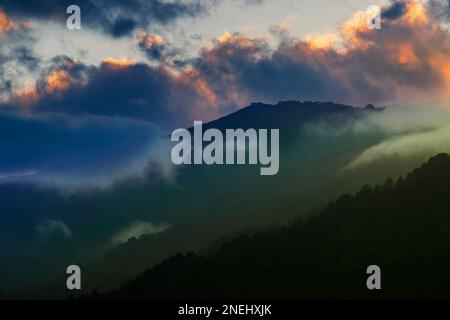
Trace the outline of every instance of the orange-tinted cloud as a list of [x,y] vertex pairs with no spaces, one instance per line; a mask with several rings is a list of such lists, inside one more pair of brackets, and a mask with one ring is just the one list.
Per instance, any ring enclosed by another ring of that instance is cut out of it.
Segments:
[[155,60],[162,63],[167,58],[173,57],[176,53],[170,50],[168,52],[165,39],[161,36],[156,34],[151,34],[144,32],[140,32],[137,37],[137,41],[138,45],[147,55],[150,59]]
[[[67,92],[71,95],[70,112],[77,112],[148,118],[155,119],[159,116],[167,123],[175,118],[185,119],[197,114],[203,119],[211,119],[254,101],[273,102],[290,99],[307,100],[324,100],[359,105],[370,103],[413,102],[448,98],[450,90],[450,32],[433,19],[427,7],[415,0],[394,1],[389,7],[381,8],[384,13],[381,30],[370,30],[364,13],[358,13],[335,33],[311,35],[302,40],[285,33],[277,47],[266,38],[253,38],[237,33],[227,33],[203,47],[196,58],[171,63],[167,57],[167,42],[159,35],[142,33],[137,36],[138,43],[146,49],[159,49],[148,53],[154,58],[160,55],[160,59],[152,60],[152,64],[139,63],[125,58],[118,59],[106,58],[99,67],[90,67],[88,79],[82,80],[73,76],[71,65],[62,65],[47,73],[38,92],[46,97],[63,96]],[[55,110],[63,102],[54,100],[47,101],[40,107]],[[393,14],[392,6],[397,4],[400,9]],[[81,97],[78,104],[72,101],[74,96]]]
[[361,104],[372,102],[387,103],[394,101],[444,98],[449,96],[450,86],[450,36],[449,31],[433,18],[422,0],[400,0],[382,8],[381,30],[369,28],[368,22],[373,15],[365,11],[357,12],[350,20],[343,23],[337,33],[313,34],[301,39],[293,37],[285,38],[278,48],[268,50],[269,44],[263,39],[254,39],[238,34],[226,33],[218,39],[214,46],[205,48],[198,60],[197,70],[213,91],[221,104],[227,101],[232,104],[237,101],[298,99],[331,100],[348,103]]
[[405,66],[409,68],[416,68],[420,67],[420,61],[416,54],[415,54],[413,46],[410,44],[406,43],[404,44],[399,44],[395,53],[394,53],[397,58],[399,64]]
[[51,93],[59,90],[65,90],[70,86],[71,82],[71,78],[68,72],[63,70],[57,70],[48,75],[46,79],[48,93],[49,92]]
[[28,21],[14,22],[5,12],[0,9],[0,36],[4,33],[11,30],[24,29],[31,29],[33,26],[32,22]]
[[243,48],[251,48],[254,46],[254,42],[259,40],[255,39],[252,39],[238,33],[232,34],[225,32],[222,36],[217,39],[218,43],[218,45],[227,46],[225,45],[231,44],[232,46],[228,47],[231,49],[237,46]]
[[368,45],[367,41],[364,37],[365,33],[371,32],[367,25],[367,21],[369,17],[368,13],[364,11],[357,11],[351,19],[343,23],[341,27],[341,33],[348,45],[354,46],[362,48],[366,48]]
[[125,68],[136,64],[137,62],[134,60],[128,60],[130,59],[124,57],[117,59],[110,57],[106,58],[102,61],[102,64],[110,68],[116,69]]
[[13,23],[8,16],[4,12],[0,10],[0,35],[6,31],[10,30],[14,28],[14,24]]
[[165,41],[163,37],[159,35],[155,34],[149,34],[144,32],[140,32],[138,35],[138,42],[143,45],[147,48],[151,48],[155,46],[159,46],[163,45]]
[[417,0],[410,0],[406,2],[406,6],[405,19],[408,23],[412,24],[416,24],[416,26],[420,25],[421,24],[425,24],[429,22],[429,17],[425,7],[423,1]]
[[445,98],[450,98],[450,56],[439,52],[432,54],[429,58],[429,62],[432,67],[433,68],[439,72],[443,80],[445,85],[445,89],[443,93]]
[[308,35],[305,38],[305,42],[312,48],[310,49],[321,50],[334,48],[332,47],[341,40],[339,35],[334,33],[328,33],[324,34],[320,34]]
[[63,70],[56,70],[48,75],[42,80],[43,86],[41,90],[36,86],[27,86],[17,91],[10,99],[9,103],[18,105],[24,113],[29,113],[31,111],[33,105],[38,102],[42,95],[49,94],[54,94],[60,91],[67,90],[70,86],[72,81],[69,73]]
[[188,67],[183,70],[183,74],[180,76],[181,81],[186,81],[193,84],[195,90],[198,94],[202,98],[199,105],[203,108],[207,107],[218,108],[218,98],[214,92],[205,80],[201,78],[198,71],[191,67]]
[[65,58],[57,64],[52,66],[47,71],[45,69],[33,86],[27,85],[12,93],[9,99],[7,99],[6,104],[11,105],[17,105],[22,110],[27,113],[33,111],[33,106],[39,103],[42,98],[50,96],[61,97],[65,91],[76,85],[78,86],[86,84],[87,79],[86,79],[75,73],[71,70],[75,70],[80,66],[77,61],[67,58]]
[[150,121],[157,125],[166,126],[174,124],[178,126],[187,126],[193,118],[210,120],[217,116],[220,104],[215,92],[206,79],[193,68],[178,70],[168,66],[153,66],[124,59],[107,58],[98,66],[87,66],[69,59],[57,60],[55,65],[44,71],[35,86],[19,91],[4,104],[9,107],[14,106],[26,113],[35,113],[49,112],[75,115],[80,114],[88,114],[115,117],[131,118]]
[[[366,49],[369,45],[374,44],[371,34],[378,32],[383,32],[380,30],[373,30],[368,27],[368,22],[373,17],[371,11],[359,11],[354,14],[352,18],[342,24],[341,31],[343,38],[348,45]],[[430,23],[429,15],[427,12],[426,8],[421,0],[402,0],[398,1],[393,1],[392,4],[401,4],[404,8],[404,12],[399,19],[393,20],[383,19],[382,24],[382,29],[387,25],[397,25],[400,27],[419,28]]]
[[225,32],[222,36],[218,38],[218,42],[221,44],[223,44],[229,42],[233,37],[230,33],[226,32]]
[[[371,30],[362,23],[355,25],[351,28],[343,28],[343,35],[349,45],[347,55],[366,59],[367,75],[380,85],[385,81],[391,81],[390,85],[395,92],[394,99],[413,99],[418,96],[422,99],[447,97],[449,88],[447,66],[450,59],[446,58],[450,53],[450,35],[446,28],[442,26],[438,20],[431,18],[424,1],[416,0],[393,1],[393,4],[402,4],[404,12],[395,19],[382,19],[382,30]],[[378,62],[378,66],[371,66],[369,58],[375,54],[379,56],[372,60]]]

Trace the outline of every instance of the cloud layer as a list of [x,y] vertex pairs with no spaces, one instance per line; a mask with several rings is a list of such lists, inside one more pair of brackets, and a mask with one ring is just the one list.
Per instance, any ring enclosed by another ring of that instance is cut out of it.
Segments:
[[149,222],[139,221],[141,220],[135,220],[127,226],[112,237],[111,241],[112,245],[118,245],[127,241],[132,238],[138,238],[144,235],[156,234],[165,231],[170,227],[166,224],[158,224],[156,225]]
[[448,98],[450,82],[450,37],[448,31],[438,20],[434,19],[435,6],[427,6],[416,0],[394,1],[383,9],[382,30],[369,30],[366,25],[367,13],[359,11],[334,34],[315,34],[302,39],[290,35],[285,26],[272,27],[271,33],[279,41],[275,48],[268,37],[253,38],[237,33],[225,33],[223,37],[206,44],[195,58],[181,60],[163,37],[155,33],[142,32],[137,35],[136,44],[153,62],[149,64],[122,58],[106,58],[99,66],[91,66],[67,57],[58,57],[52,60],[50,67],[44,68],[34,88],[25,88],[10,99],[9,105],[36,112],[54,112],[72,114],[88,114],[137,118],[166,127],[186,126],[200,115],[202,120],[210,120],[234,110],[253,101],[264,101],[273,102],[290,99],[309,100],[326,100],[359,105],[396,102],[442,100]]
[[383,9],[382,30],[372,30],[367,27],[367,13],[359,12],[350,20],[342,24],[340,30],[334,34],[321,34],[311,35],[303,39],[289,36],[288,31],[280,27],[273,28],[273,32],[281,38],[280,44],[272,51],[266,38],[249,38],[238,33],[226,34],[210,47],[204,49],[194,63],[194,67],[211,87],[221,101],[232,101],[236,103],[252,100],[268,100],[273,101],[287,99],[330,100],[361,105],[371,102],[376,103],[385,103],[419,99],[425,101],[433,99],[447,99],[450,82],[449,69],[450,37],[447,29],[431,16],[433,10],[418,1],[411,0],[394,2]]
[[[138,27],[146,27],[152,23],[167,24],[178,18],[188,16],[192,17],[204,13],[211,4],[206,1],[195,0],[183,1],[175,1],[171,2],[159,0],[138,0],[124,1],[90,0],[83,0],[75,2],[82,10],[83,22],[92,27],[101,29],[112,36],[117,37],[128,35]],[[24,0],[20,1],[10,0],[1,0],[0,6],[8,15],[38,19],[49,19],[61,22],[65,21],[67,17],[66,10],[69,6],[74,4],[72,0],[52,1]]]
[[116,179],[144,171],[152,158],[160,159],[158,152],[162,152],[159,143],[162,139],[162,133],[148,123],[128,120],[85,116],[74,119],[59,115],[34,116],[30,117],[2,112],[0,116],[0,181],[4,183],[14,181],[44,181],[49,184],[64,185],[68,187],[78,187],[84,185],[99,185],[106,186],[110,184]]

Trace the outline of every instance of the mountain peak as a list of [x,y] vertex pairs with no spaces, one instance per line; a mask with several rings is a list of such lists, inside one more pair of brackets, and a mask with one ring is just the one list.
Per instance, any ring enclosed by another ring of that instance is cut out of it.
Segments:
[[409,179],[414,180],[414,183],[419,183],[424,186],[428,185],[432,187],[438,183],[443,182],[450,182],[450,155],[445,153],[441,153],[432,157],[425,163],[421,167],[414,170],[406,176]]
[[430,158],[428,162],[426,163],[431,164],[443,164],[450,165],[450,155],[446,153],[440,153]]
[[381,112],[385,110],[386,108],[385,106],[381,107],[376,107],[376,106],[372,104],[369,104],[364,107],[364,110],[372,112]]

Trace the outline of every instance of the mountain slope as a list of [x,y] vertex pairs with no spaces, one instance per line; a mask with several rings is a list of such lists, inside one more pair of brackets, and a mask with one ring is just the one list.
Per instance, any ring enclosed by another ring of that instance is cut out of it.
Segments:
[[[395,183],[390,178],[384,185],[373,188],[365,186],[355,196],[345,195],[331,203],[316,217],[273,232],[240,237],[225,243],[219,251],[211,255],[201,256],[192,253],[185,255],[179,254],[167,260],[115,291],[102,296],[112,298],[151,298],[155,299],[178,298],[365,298],[372,297],[395,298],[450,298],[450,292],[450,204],[450,155],[440,154]],[[382,273],[382,291],[369,291],[366,287],[366,267],[373,264],[380,265]]]
[[[88,292],[95,288],[112,290],[175,253],[201,250],[217,239],[247,229],[283,223],[298,215],[326,202],[340,193],[354,191],[363,183],[376,183],[390,175],[399,175],[407,171],[391,170],[396,172],[387,174],[381,170],[355,175],[343,175],[339,172],[354,156],[385,137],[382,133],[362,133],[351,130],[351,123],[374,115],[375,108],[360,109],[333,103],[287,101],[276,105],[254,104],[203,126],[222,128],[280,128],[280,172],[277,176],[263,177],[259,176],[259,166],[184,166],[174,170],[175,177],[167,179],[157,166],[150,166],[144,177],[118,182],[109,190],[90,190],[65,196],[60,194],[58,190],[37,188],[27,185],[0,185],[0,198],[5,204],[2,214],[6,222],[0,225],[0,246],[8,249],[0,259],[3,270],[0,279],[6,291],[12,288],[29,287],[28,291],[37,291],[36,296],[53,298],[67,295],[65,284],[65,268],[73,262],[83,267],[83,288]],[[111,238],[138,220],[155,224],[164,223],[171,227],[162,233],[145,235],[116,246],[111,246]],[[56,235],[36,240],[36,225],[47,220],[64,221],[75,236],[69,239]],[[323,134],[323,126],[332,128],[329,134]],[[41,266],[30,272],[28,265]],[[320,131],[312,129],[317,123]],[[340,133],[334,135],[334,127]]]
[[[255,103],[236,112],[212,122],[204,124],[204,129],[215,128],[223,130],[229,128],[280,128],[282,171],[275,177],[260,177],[258,171],[250,166],[194,166],[181,168],[177,175],[177,182],[181,188],[170,193],[164,203],[164,210],[169,218],[174,213],[182,211],[190,214],[177,219],[173,226],[164,233],[133,239],[111,250],[94,263],[84,268],[90,290],[95,287],[111,289],[136,276],[156,263],[178,251],[183,252],[200,250],[218,238],[251,227],[259,227],[274,223],[284,222],[292,217],[292,211],[303,211],[337,194],[336,190],[331,191],[333,183],[328,182],[325,187],[320,181],[309,181],[319,175],[317,157],[323,157],[315,150],[310,150],[307,134],[302,131],[306,125],[322,120],[335,125],[369,114],[373,111],[332,103],[286,101],[273,105]],[[325,138],[322,142],[312,141],[313,148],[320,149],[320,144],[326,144],[323,148],[327,154],[346,151],[342,145]],[[346,163],[344,158],[327,165],[335,168],[339,162]],[[321,169],[328,170],[325,164],[320,164]],[[180,209],[177,203],[182,204]],[[334,143],[333,147],[327,146]]]

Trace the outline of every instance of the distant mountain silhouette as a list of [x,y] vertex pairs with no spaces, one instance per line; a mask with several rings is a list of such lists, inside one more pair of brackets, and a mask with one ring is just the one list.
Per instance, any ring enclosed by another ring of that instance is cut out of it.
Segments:
[[322,117],[339,116],[343,117],[335,119],[338,122],[345,119],[348,120],[372,111],[380,111],[384,109],[370,105],[365,108],[358,108],[347,105],[330,102],[294,101],[283,101],[274,105],[262,103],[253,103],[235,112],[203,125],[204,129],[214,128],[223,131],[226,129],[234,129],[238,128],[247,129],[251,128],[258,129],[269,129],[273,128],[281,130],[282,134],[281,138],[291,138],[293,134],[297,134],[300,127],[304,124],[318,119]]
[[[395,182],[389,178],[384,185],[373,187],[365,186],[354,195],[344,195],[332,202],[318,215],[305,221],[301,221],[273,232],[263,232],[247,236],[241,236],[224,243],[218,251],[204,256],[192,253],[175,255],[113,292],[83,298],[140,298],[163,299],[210,298],[450,298],[450,155],[439,154],[417,169]],[[366,286],[366,268],[370,265],[377,265],[381,268],[382,290],[369,291]]]
[[288,129],[289,127],[296,126],[300,123],[309,121],[315,117],[326,114],[345,113],[351,113],[362,110],[351,106],[327,102],[316,102],[284,101],[274,105],[259,103],[254,103],[231,114],[210,122],[204,126],[207,128],[215,128],[219,129],[234,128],[279,128]]

